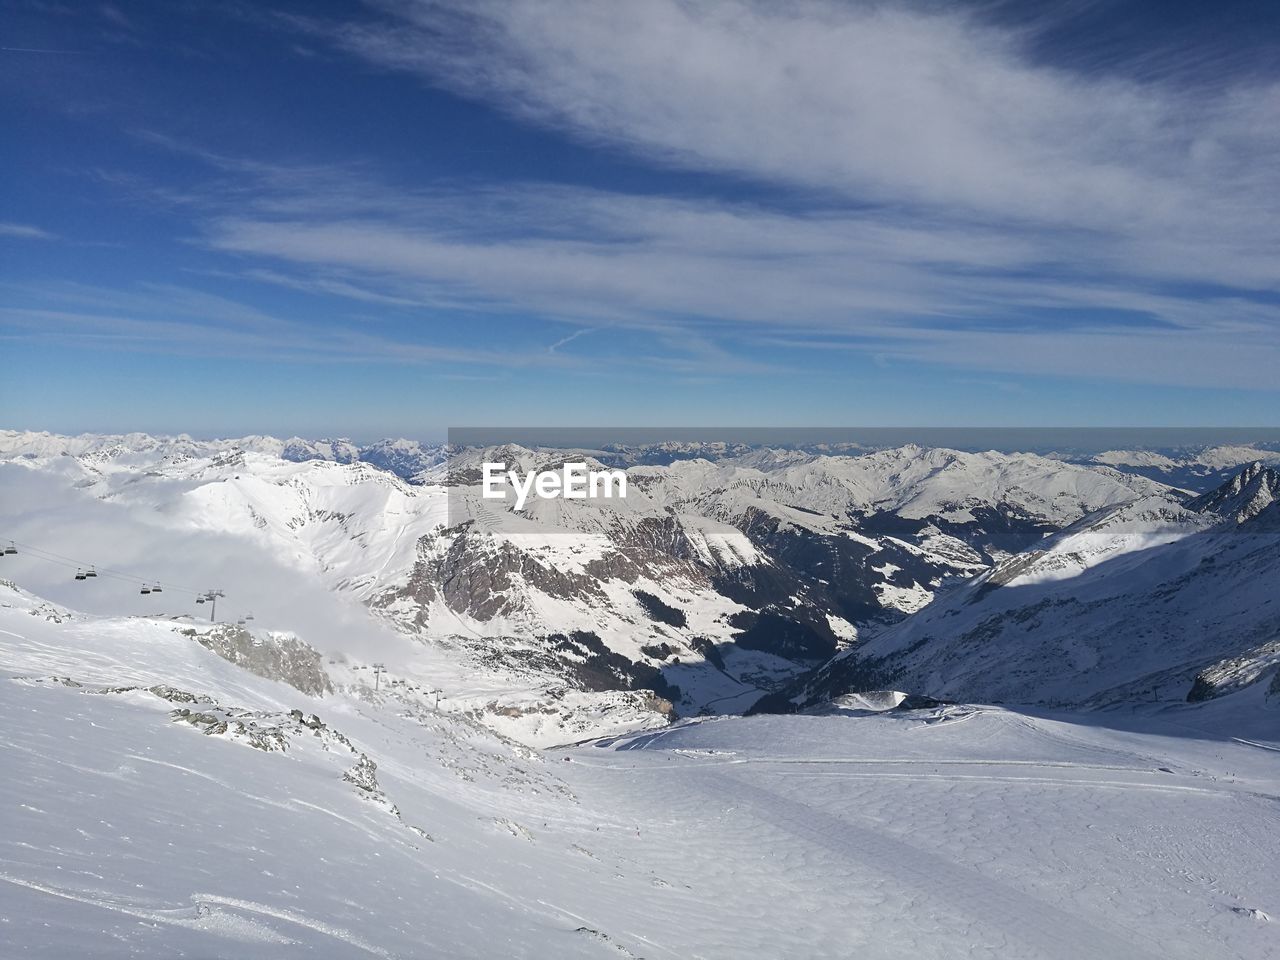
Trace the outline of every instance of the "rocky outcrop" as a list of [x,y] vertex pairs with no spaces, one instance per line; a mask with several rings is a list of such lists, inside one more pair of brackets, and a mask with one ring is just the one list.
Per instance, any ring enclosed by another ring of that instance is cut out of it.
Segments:
[[332,692],[332,684],[324,668],[321,654],[292,634],[273,632],[258,633],[231,624],[220,624],[206,630],[187,628],[179,631],[224,659],[261,677],[284,682],[309,695],[317,696]]
[[[1280,638],[1252,648],[1237,656],[1224,659],[1200,671],[1196,676],[1187,697],[1187,702],[1203,702],[1236,692],[1266,679],[1268,674],[1273,674],[1269,694],[1280,691]],[[1280,633],[1280,623],[1273,626],[1275,632]]]

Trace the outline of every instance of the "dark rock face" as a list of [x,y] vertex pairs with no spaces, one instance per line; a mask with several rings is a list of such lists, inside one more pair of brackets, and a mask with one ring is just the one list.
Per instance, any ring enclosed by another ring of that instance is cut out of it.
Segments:
[[370,794],[382,794],[376,775],[377,766],[375,762],[365,754],[361,752],[358,762],[343,774],[343,780],[351,783],[359,789]]
[[861,526],[870,535],[886,535],[910,540],[929,526],[968,545],[986,564],[994,563],[997,553],[1017,553],[1033,545],[1059,528],[1043,519],[1021,512],[1006,504],[998,504],[994,506],[964,504],[965,509],[974,517],[972,521],[958,522],[939,517],[920,519],[905,518],[891,512],[871,514],[862,518]]
[[[723,564],[694,542],[676,512],[642,517],[606,530],[610,550],[575,569],[563,569],[539,554],[479,530],[473,520],[423,536],[409,581],[372,599],[374,608],[398,606],[397,617],[430,636],[429,609],[434,602],[480,623],[526,615],[538,620],[530,599],[534,593],[589,609],[609,608],[605,583],[678,583],[688,589],[713,592],[748,609],[731,619],[733,645],[792,661],[799,669],[810,668],[835,654],[842,642],[829,625],[828,613],[852,623],[882,626],[899,621],[904,614],[884,604],[876,585],[930,591],[983,559],[979,551],[935,558],[887,536],[877,540],[816,532],[750,506],[739,516],[718,518],[738,529],[762,555],[756,562]],[[498,641],[490,645],[469,643],[482,661],[512,669],[562,676],[572,685],[587,690],[649,689],[678,702],[681,690],[663,677],[663,667],[701,659],[709,670],[724,671],[727,663],[715,642],[687,634],[690,620],[686,611],[648,589],[635,586],[629,591],[656,629],[636,662],[613,651],[595,633],[534,630],[537,636]],[[1040,526],[1028,525],[1016,534],[1025,539],[1039,538]],[[911,520],[901,533],[915,535],[928,524]],[[1018,520],[1000,517],[1001,533],[1010,535]],[[970,539],[986,542],[997,538],[973,535]]]
[[690,647],[698,653],[709,663],[720,671],[725,671],[725,662],[721,653],[716,644],[702,637],[692,637],[689,641]]
[[[477,531],[470,521],[450,530],[447,539],[443,531],[421,538],[419,558],[405,587],[382,594],[374,602],[374,607],[385,607],[401,599],[413,600],[422,609],[438,598],[452,610],[485,623],[499,616],[511,616],[525,607],[521,587],[526,586],[554,598],[596,604],[607,602],[601,584],[612,579],[633,583],[643,572],[656,578],[679,577],[693,583],[706,583],[705,573],[682,555],[694,553],[686,538],[676,535],[667,521],[639,524],[633,536],[618,542],[619,549],[586,564],[583,573],[565,571],[505,541],[497,541]],[[649,594],[651,615],[665,623],[673,623],[685,615]],[[428,625],[423,615],[418,625]]]
[[1215,685],[1203,673],[1196,676],[1191,689],[1188,693],[1186,699],[1190,703],[1203,702],[1212,699],[1217,695]]
[[758,527],[752,540],[777,559],[777,568],[749,568],[733,581],[725,577],[726,593],[749,606],[790,605],[789,597],[802,597],[806,605],[827,609],[852,622],[882,619],[897,620],[900,615],[883,607],[872,586],[873,580],[866,568],[871,551],[861,544],[846,538],[822,537],[806,531],[792,531],[762,536]]

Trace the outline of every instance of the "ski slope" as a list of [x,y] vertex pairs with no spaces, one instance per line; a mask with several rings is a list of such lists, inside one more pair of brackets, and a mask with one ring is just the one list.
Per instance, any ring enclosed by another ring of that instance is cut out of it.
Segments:
[[7,586],[0,591],[0,957],[212,958],[377,957],[743,957],[1279,957],[1280,738],[1248,690],[1206,704],[1030,716],[983,706],[881,711],[896,698],[866,698],[825,715],[707,719],[541,753],[503,738],[462,712],[439,709],[393,674],[378,682],[352,665],[331,666],[331,689],[315,697],[218,657],[189,625],[156,618],[101,618],[56,607]]

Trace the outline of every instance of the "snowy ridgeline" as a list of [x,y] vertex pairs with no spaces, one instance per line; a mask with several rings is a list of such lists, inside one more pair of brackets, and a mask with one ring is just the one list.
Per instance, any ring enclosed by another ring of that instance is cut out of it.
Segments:
[[[409,665],[452,701],[476,708],[491,727],[539,745],[664,724],[670,716],[739,712],[956,586],[1093,512],[1144,497],[1180,497],[1163,484],[1098,465],[1084,466],[1029,454],[971,453],[909,446],[848,456],[818,456],[796,451],[716,449],[716,459],[674,457],[669,463],[631,466],[629,498],[595,510],[558,500],[521,525],[463,494],[466,455],[457,456],[432,482],[405,482],[403,467],[349,446],[255,437],[230,442],[129,436],[72,438],[0,432],[0,533],[25,545],[0,571],[42,596],[104,615],[205,615],[194,595],[215,586],[225,592],[218,615],[235,620],[253,612],[258,626],[290,631],[331,657]],[[108,577],[75,580],[67,558],[171,581],[163,594],[143,593]],[[510,449],[510,456],[528,464],[564,460],[564,452]],[[407,458],[425,449],[397,441],[378,448]]]
[[789,706],[818,704],[846,692],[887,685],[943,698],[967,701],[1093,706],[1132,702],[1196,702],[1234,695],[1254,685],[1261,689],[1260,706],[1280,726],[1280,470],[1251,465],[1214,491],[1178,504],[1165,497],[1144,498],[1094,513],[979,576],[896,625],[863,642],[773,697]]
[[[675,717],[807,706],[852,691],[887,686],[952,699],[1059,705],[1211,696],[1271,676],[1278,620],[1269,585],[1280,569],[1279,474],[1253,465],[1199,498],[1105,464],[1080,465],[1031,454],[972,453],[910,446],[843,457],[761,449],[631,467],[629,499],[587,508],[570,501],[546,501],[519,519],[472,496],[468,452],[456,453],[436,483],[410,483],[350,449],[260,438],[210,442],[140,436],[71,438],[0,433],[0,531],[23,546],[0,560],[0,573],[52,600],[102,615],[203,616],[199,592],[220,588],[219,618],[292,633],[346,671],[383,663],[501,733],[539,747],[664,725]],[[565,452],[510,447],[504,453],[527,466],[564,461]],[[1199,456],[1215,468],[1258,450],[1219,447]],[[148,571],[169,581],[163,594],[130,577]],[[1136,458],[1114,451],[1102,458],[1125,463]]]
[[[105,460],[137,456],[147,459],[209,458],[248,452],[296,462],[323,461],[343,464],[368,463],[412,482],[437,482],[465,449],[401,438],[359,444],[347,439],[276,438],[264,435],[202,441],[186,435],[160,436],[138,433],[114,435],[86,434],[75,436],[9,429],[0,431],[0,456],[39,458],[74,456]],[[1213,487],[1246,464],[1259,461],[1280,467],[1280,446],[1273,440],[1253,444],[1206,444],[1166,448],[1112,449],[1100,452],[1061,450],[1045,455],[1066,463],[1112,467],[1200,493]],[[788,464],[803,464],[819,457],[859,458],[893,451],[891,446],[852,442],[799,442],[786,448],[755,444],[706,441],[670,441],[639,444],[616,444],[580,451],[611,466],[671,465],[690,460],[725,461],[771,469]]]
[[322,658],[283,636],[145,617],[101,617],[71,611],[6,585],[0,590],[0,957],[189,957],[282,960],[294,957],[707,957],[1264,958],[1278,956],[1280,740],[1259,686],[1197,704],[1147,705],[1058,717],[959,705],[910,710],[900,696],[847,698],[815,715],[732,717],[688,722],[541,754],[504,739],[395,671],[379,676]]

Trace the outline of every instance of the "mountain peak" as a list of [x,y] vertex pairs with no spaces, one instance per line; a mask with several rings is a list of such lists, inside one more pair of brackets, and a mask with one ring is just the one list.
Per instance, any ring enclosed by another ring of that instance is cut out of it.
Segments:
[[1280,471],[1273,467],[1266,466],[1260,461],[1254,461],[1246,466],[1237,474],[1213,490],[1188,502],[1187,507],[1200,513],[1214,513],[1238,524],[1251,520],[1280,500]]

